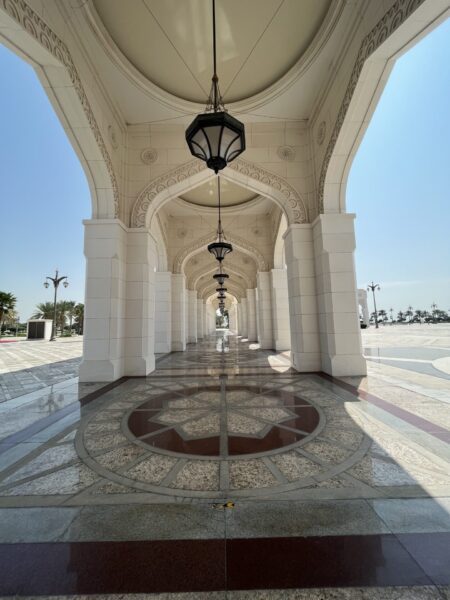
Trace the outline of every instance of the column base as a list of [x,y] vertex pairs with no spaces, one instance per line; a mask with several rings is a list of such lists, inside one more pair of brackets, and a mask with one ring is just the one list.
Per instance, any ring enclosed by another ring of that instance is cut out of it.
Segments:
[[[259,340],[260,349],[265,350],[274,350],[274,345],[272,340]],[[249,341],[251,343],[252,343],[250,339]]]
[[290,340],[289,342],[284,340],[276,340],[275,343],[275,350],[278,352],[282,352],[287,351],[291,349]]
[[296,353],[292,351],[291,356],[292,367],[299,372],[318,372],[322,370],[321,359],[320,354],[312,353]]
[[140,357],[129,357],[125,359],[125,375],[130,376],[145,376],[149,374],[155,370],[155,359],[154,354],[144,359]]
[[95,382],[112,382],[123,376],[123,368],[121,359],[113,360],[88,360],[84,359],[81,363],[79,369],[79,382],[84,382],[88,383]]
[[335,377],[346,376],[354,376],[358,377],[367,375],[367,367],[366,360],[360,355],[338,355],[334,356],[322,355],[322,370],[326,373]]
[[172,342],[172,352],[184,352],[186,349],[186,344],[182,342]]

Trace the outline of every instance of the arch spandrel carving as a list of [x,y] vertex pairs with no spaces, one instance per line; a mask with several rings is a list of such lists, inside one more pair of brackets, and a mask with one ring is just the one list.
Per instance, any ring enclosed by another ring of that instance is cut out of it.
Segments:
[[[195,159],[175,168],[150,182],[138,197],[132,209],[130,226],[139,228],[146,227],[157,210],[167,201],[196,187],[215,176],[201,160]],[[299,193],[286,181],[280,177],[242,159],[235,159],[222,173],[223,177],[271,199],[278,204],[285,214],[289,224],[307,222],[307,211]]]

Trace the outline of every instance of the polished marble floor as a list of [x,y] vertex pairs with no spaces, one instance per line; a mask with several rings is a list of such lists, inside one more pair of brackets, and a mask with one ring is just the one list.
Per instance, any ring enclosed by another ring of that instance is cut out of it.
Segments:
[[[108,386],[79,384],[72,378],[0,403],[0,595],[39,596],[82,594],[165,593],[169,597],[268,598],[448,598],[450,579],[450,392],[446,378],[369,360],[369,378],[337,380],[323,374],[300,374],[291,370],[285,356],[263,350],[227,332],[221,332],[181,352],[159,357],[156,371],[147,378],[125,378]],[[126,570],[117,560],[126,553]]]

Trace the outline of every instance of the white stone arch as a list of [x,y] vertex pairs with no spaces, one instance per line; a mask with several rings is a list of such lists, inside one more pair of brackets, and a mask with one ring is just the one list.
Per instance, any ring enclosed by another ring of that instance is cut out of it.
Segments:
[[80,161],[86,175],[90,189],[92,205],[92,218],[120,218],[119,190],[110,153],[119,147],[116,130],[111,123],[108,130],[109,137],[102,132],[94,114],[88,97],[67,45],[63,42],[43,19],[23,0],[1,0],[0,5],[0,42],[22,58],[33,67]]
[[[245,295],[247,287],[242,284],[238,280],[246,281],[250,287],[256,287],[256,282],[255,278],[249,279],[248,274],[237,268],[234,268],[227,265],[225,270],[231,277],[224,282],[224,287],[228,287],[230,285],[234,285],[242,291],[242,295]],[[203,289],[205,286],[205,282],[200,284],[201,279],[204,277],[210,277],[211,281],[208,283],[214,283],[213,274],[217,272],[217,268],[212,268],[205,272],[203,272],[201,276],[197,276],[193,283],[193,289]],[[216,287],[219,285],[215,282]]]
[[[242,287],[235,283],[231,283],[226,285],[227,291],[227,295],[230,294],[240,299],[240,298],[245,297],[245,291]],[[217,294],[216,290],[217,284],[213,283],[209,283],[204,286],[198,290],[199,295],[204,298],[211,294]]]
[[[182,195],[216,176],[200,159],[194,159],[173,169],[150,182],[139,195],[132,209],[130,221],[130,227],[141,228],[149,227],[154,216],[165,203],[178,196]],[[282,178],[242,159],[237,159],[221,172],[221,177],[274,201],[285,214],[289,224],[309,222],[306,206],[298,192]]]
[[[349,81],[329,138],[320,171],[318,186],[318,213],[336,213],[345,212],[346,185],[352,163],[397,58],[443,21],[450,15],[450,9],[433,0],[397,0],[362,40],[350,77]],[[325,121],[318,126],[318,132],[322,124],[325,132]]]
[[[176,256],[173,262],[173,273],[183,273],[187,261],[196,254],[204,250],[207,245],[215,240],[218,235],[215,230],[208,234],[199,238],[192,243],[181,250]],[[256,263],[258,271],[267,271],[269,267],[267,262],[261,252],[254,246],[238,236],[226,233],[226,240],[238,249],[252,258]]]

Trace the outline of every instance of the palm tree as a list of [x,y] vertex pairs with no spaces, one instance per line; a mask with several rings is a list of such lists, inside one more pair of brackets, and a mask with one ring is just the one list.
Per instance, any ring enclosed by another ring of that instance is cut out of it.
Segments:
[[380,316],[382,320],[385,325],[387,319],[387,315],[386,311],[382,309],[378,311],[379,318]]
[[61,301],[57,303],[57,315],[56,319],[62,335],[64,331],[66,324],[66,320],[68,315],[69,307],[70,302],[66,301]]
[[72,334],[72,326],[73,320],[76,316],[75,308],[76,306],[76,302],[74,301],[67,301],[65,302],[66,306],[66,313],[67,317],[69,320],[69,326],[70,334]]
[[84,321],[84,304],[80,303],[77,303],[74,310],[75,316],[75,321],[77,326],[77,330],[79,335],[82,335],[83,331]]
[[407,310],[407,311],[404,312],[405,316],[409,317],[408,322],[410,323],[412,322],[413,314],[413,307],[410,305]]
[[0,292],[0,336],[3,327],[3,323],[5,316],[9,314],[10,312],[14,310],[17,300],[13,294],[5,292]]
[[34,319],[48,319],[52,320],[54,315],[54,306],[53,302],[44,302],[36,305],[36,310],[33,314],[31,318]]

